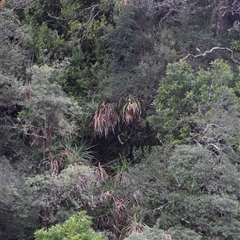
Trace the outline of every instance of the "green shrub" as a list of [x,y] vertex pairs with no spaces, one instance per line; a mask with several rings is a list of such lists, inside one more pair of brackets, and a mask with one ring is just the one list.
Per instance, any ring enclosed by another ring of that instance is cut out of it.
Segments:
[[61,225],[62,224],[57,224],[48,229],[49,230],[43,229],[37,230],[35,233],[35,239],[38,240],[102,240],[103,238],[101,234],[94,231],[91,227],[91,221],[89,216],[87,216],[85,211],[82,211],[72,216],[66,221]]

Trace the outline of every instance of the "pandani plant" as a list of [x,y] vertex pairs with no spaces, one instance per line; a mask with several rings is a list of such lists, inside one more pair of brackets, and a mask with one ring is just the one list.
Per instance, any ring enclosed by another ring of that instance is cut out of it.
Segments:
[[108,132],[113,132],[114,134],[115,129],[118,124],[120,120],[119,115],[116,111],[113,104],[108,102],[104,102],[100,104],[93,118],[93,125],[94,131],[95,133],[100,135],[100,136],[104,135],[107,139],[107,135],[110,133]]
[[110,132],[115,133],[115,128],[116,130],[117,126],[120,131],[120,123],[127,126],[132,127],[136,127],[136,125],[140,117],[141,113],[141,106],[139,102],[136,98],[130,97],[128,97],[125,103],[120,111],[116,110],[113,103],[108,102],[104,102],[100,104],[98,108],[95,112],[92,123],[94,132],[97,135],[103,136],[107,137]]
[[136,124],[139,119],[139,118],[141,114],[141,106],[139,102],[136,98],[130,97],[127,100],[126,104],[123,107],[122,113],[123,121],[123,122],[127,124],[127,125]]

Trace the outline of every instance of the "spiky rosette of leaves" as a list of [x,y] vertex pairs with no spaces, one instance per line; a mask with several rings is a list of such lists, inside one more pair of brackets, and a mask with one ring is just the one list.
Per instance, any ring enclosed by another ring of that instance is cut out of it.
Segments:
[[123,121],[128,125],[136,123],[139,118],[141,114],[141,106],[138,100],[132,97],[129,97],[126,104],[124,106],[122,111],[123,115]]
[[127,226],[124,228],[124,232],[125,231],[127,235],[135,234],[135,233],[139,234],[143,232],[144,232],[144,231],[147,227],[148,226],[142,223],[137,218],[136,214],[134,214],[134,216],[130,218],[129,218]]
[[116,111],[113,104],[112,103],[108,103],[104,102],[100,104],[93,118],[93,125],[94,131],[95,133],[100,135],[100,136],[104,135],[106,137],[111,132],[115,133],[114,132],[114,131],[120,120],[119,115]]

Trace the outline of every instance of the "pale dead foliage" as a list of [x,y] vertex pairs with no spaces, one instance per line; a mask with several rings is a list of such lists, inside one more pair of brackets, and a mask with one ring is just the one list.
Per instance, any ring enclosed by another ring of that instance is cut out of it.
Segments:
[[126,104],[124,105],[123,110],[123,118],[124,122],[128,125],[131,124],[135,124],[138,120],[141,114],[141,108],[140,104],[137,99],[133,98],[129,98]]
[[118,113],[115,111],[114,107],[115,106],[111,103],[102,102],[104,103],[100,104],[93,118],[93,124],[94,132],[102,136],[103,134],[106,138],[110,131],[114,133],[114,131],[120,120]]
[[141,107],[139,102],[136,98],[129,97],[126,102],[121,111],[117,112],[115,109],[113,104],[108,102],[104,102],[100,104],[98,108],[95,112],[91,126],[92,124],[94,132],[94,133],[98,135],[107,137],[110,132],[115,133],[116,128],[120,129],[120,123],[124,124],[126,126],[135,127],[139,120],[141,113]]

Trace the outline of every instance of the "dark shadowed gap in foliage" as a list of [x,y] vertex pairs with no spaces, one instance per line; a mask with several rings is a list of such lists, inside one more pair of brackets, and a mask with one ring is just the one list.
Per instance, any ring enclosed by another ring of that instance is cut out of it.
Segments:
[[88,136],[91,138],[90,142],[92,147],[91,148],[94,154],[94,158],[93,163],[97,165],[101,161],[101,165],[106,164],[106,165],[111,164],[111,162],[119,158],[120,155],[125,157],[130,160],[130,162],[134,164],[140,160],[134,157],[134,151],[138,150],[141,151],[141,156],[144,158],[146,154],[150,152],[153,145],[154,146],[159,145],[159,141],[156,136],[156,132],[150,127],[147,122],[145,126],[137,129],[133,131],[129,129],[126,129],[121,131],[115,132],[115,134],[111,133],[106,137],[102,136],[98,136],[94,137]]

